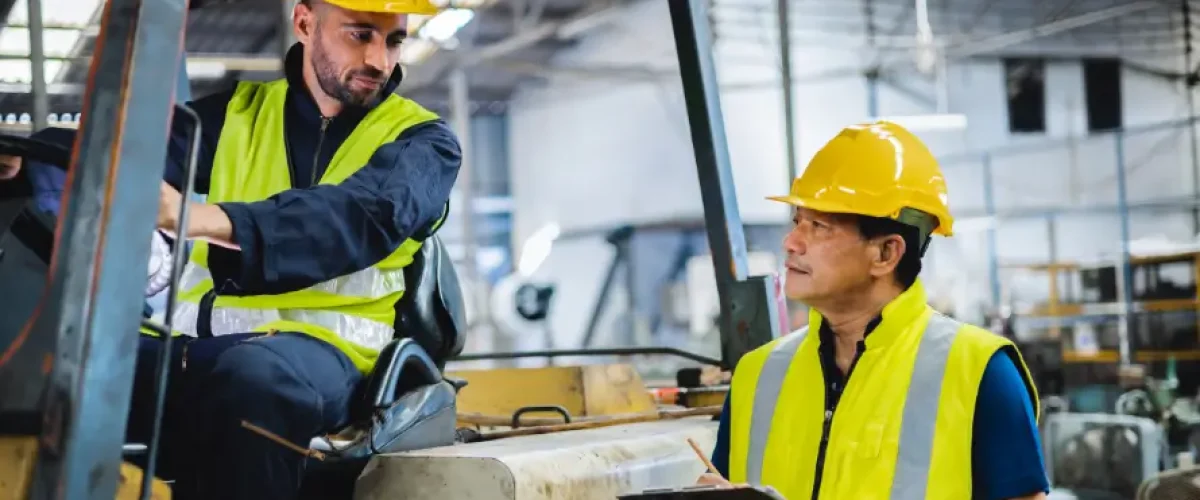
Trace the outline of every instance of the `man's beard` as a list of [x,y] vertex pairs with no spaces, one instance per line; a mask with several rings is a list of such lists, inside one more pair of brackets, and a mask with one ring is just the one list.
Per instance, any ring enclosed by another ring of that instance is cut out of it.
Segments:
[[339,78],[336,66],[329,58],[320,41],[320,37],[315,37],[312,49],[313,67],[321,90],[329,96],[348,106],[370,106],[376,102],[382,91],[382,85],[374,90],[355,92],[348,86],[348,80],[358,76],[381,81],[385,75],[372,68],[365,68],[356,70],[347,75],[347,81],[343,81]]

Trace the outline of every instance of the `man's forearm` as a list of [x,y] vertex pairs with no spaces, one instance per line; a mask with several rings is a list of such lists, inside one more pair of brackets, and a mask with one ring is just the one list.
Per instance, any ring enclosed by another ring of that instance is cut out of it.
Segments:
[[238,245],[233,239],[233,225],[227,214],[219,206],[193,202],[188,219],[187,239],[202,239],[227,248],[237,249]]

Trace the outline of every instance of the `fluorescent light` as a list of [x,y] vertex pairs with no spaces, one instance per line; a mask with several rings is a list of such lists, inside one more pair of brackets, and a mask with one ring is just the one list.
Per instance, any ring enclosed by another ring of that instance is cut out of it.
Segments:
[[[30,84],[32,81],[32,64],[30,60],[12,59],[7,60],[0,60],[0,82],[9,83]],[[51,82],[64,65],[64,61],[46,61],[43,68],[46,82]]]
[[[61,26],[77,26],[82,28],[90,23],[100,4],[99,0],[42,0],[42,13],[43,21],[46,25]],[[28,25],[28,19],[27,2],[23,0],[18,0],[14,3],[7,19],[7,24],[14,25]]]
[[[84,31],[94,18],[100,4],[100,0],[41,0],[44,25],[56,27],[43,29],[43,42],[45,55],[53,57],[63,57],[72,55],[72,51],[83,37]],[[0,53],[8,55],[28,56],[30,51],[29,46],[29,32],[27,28],[6,27],[0,34]],[[0,81],[27,83],[31,81],[32,69],[30,61],[6,60],[0,62]],[[28,26],[27,2],[19,0],[14,3],[4,24],[11,26]],[[45,66],[47,83],[54,81],[65,65],[63,61],[46,61]]]
[[541,266],[549,256],[554,242],[561,235],[560,227],[554,223],[550,223],[538,230],[527,239],[522,246],[517,269],[520,276],[527,278],[533,275]]
[[883,120],[893,122],[914,131],[922,130],[926,131],[937,130],[961,130],[967,128],[967,116],[960,114],[931,114],[927,115],[892,116],[875,118],[878,120]]
[[187,75],[191,78],[205,80],[215,80],[224,77],[228,70],[226,65],[219,61],[189,61],[186,62]]
[[470,22],[475,17],[475,11],[468,9],[449,9],[440,12],[436,15],[422,24],[418,32],[420,38],[433,40],[439,43],[445,43],[452,39],[460,29]]
[[417,38],[413,38],[405,41],[401,46],[400,63],[405,66],[418,64],[424,61],[437,51],[437,44],[429,40]]

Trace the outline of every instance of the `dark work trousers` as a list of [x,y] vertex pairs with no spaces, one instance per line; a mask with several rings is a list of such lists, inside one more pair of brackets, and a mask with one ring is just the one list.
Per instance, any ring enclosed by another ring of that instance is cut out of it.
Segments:
[[[241,426],[243,419],[306,449],[313,437],[338,430],[349,423],[350,401],[362,376],[348,358],[330,344],[299,333],[280,333],[268,336],[234,335],[189,340],[185,347],[173,348],[177,359],[168,389],[167,412],[164,422],[164,448],[160,462],[164,477],[176,479],[172,497],[183,500],[297,499],[306,457]],[[161,340],[142,338],[135,380],[135,395],[130,418],[130,437],[148,434],[148,412],[152,399],[154,361],[142,361],[161,353]]]

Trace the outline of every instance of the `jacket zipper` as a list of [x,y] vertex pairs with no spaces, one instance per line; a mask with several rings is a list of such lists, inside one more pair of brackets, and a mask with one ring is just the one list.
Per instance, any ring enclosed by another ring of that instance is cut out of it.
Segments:
[[865,350],[864,344],[860,343],[857,347],[855,357],[851,363],[842,382],[840,392],[836,400],[834,395],[827,390],[823,426],[816,464],[812,500],[819,500],[819,496],[828,444],[830,437],[833,417],[837,407],[837,403],[847,390],[849,382],[855,367]]
[[322,122],[319,131],[318,139],[313,158],[310,183],[307,187],[312,187],[316,185],[318,177],[317,172],[319,165],[321,150],[325,136],[326,131],[332,119],[328,118],[322,117]]

